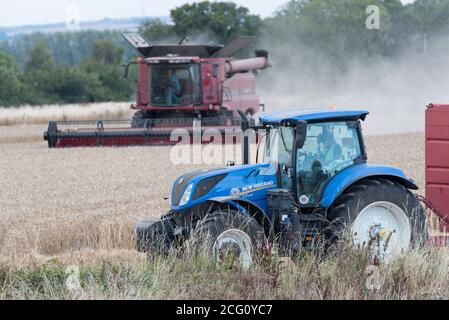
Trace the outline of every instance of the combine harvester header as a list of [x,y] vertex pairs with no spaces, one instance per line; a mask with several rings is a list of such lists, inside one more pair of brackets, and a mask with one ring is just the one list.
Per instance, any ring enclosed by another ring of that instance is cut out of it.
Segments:
[[[132,120],[108,121],[74,121],[50,122],[44,137],[50,148],[93,146],[167,145],[179,142],[169,140],[173,129],[184,128],[192,135],[194,124],[201,124],[203,131],[210,127],[218,129],[223,135],[225,129],[239,129],[241,125],[241,112],[251,116],[259,112],[261,105],[255,89],[255,71],[264,69],[271,66],[268,51],[258,49],[254,58],[237,60],[232,57],[252,41],[254,37],[239,37],[226,46],[213,44],[203,45],[186,44],[186,38],[176,45],[155,45],[137,34],[124,34],[124,38],[143,56],[124,66],[124,74],[126,78],[130,65],[138,65],[138,81],[136,89],[136,103],[131,106],[136,112]],[[63,132],[60,127],[69,127]]]

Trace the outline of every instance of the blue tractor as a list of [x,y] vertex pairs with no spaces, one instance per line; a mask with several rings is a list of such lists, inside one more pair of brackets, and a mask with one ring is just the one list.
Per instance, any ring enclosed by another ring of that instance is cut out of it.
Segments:
[[[417,185],[398,168],[382,165],[368,164],[361,126],[369,112],[364,110],[316,109],[263,114],[260,118],[260,124],[251,128],[266,134],[263,163],[249,164],[249,149],[248,140],[244,139],[244,165],[188,173],[175,180],[171,194],[171,210],[159,220],[139,222],[135,227],[137,249],[143,252],[161,252],[182,244],[189,239],[207,239],[211,254],[218,260],[223,259],[224,253],[231,252],[237,262],[249,266],[259,251],[268,243],[276,243],[282,253],[293,254],[302,249],[312,249],[317,243],[324,243],[328,246],[343,240],[352,241],[355,245],[369,247],[384,259],[390,259],[424,239],[426,232],[424,211],[411,190],[418,189]],[[249,127],[248,122],[243,122],[244,130]]]

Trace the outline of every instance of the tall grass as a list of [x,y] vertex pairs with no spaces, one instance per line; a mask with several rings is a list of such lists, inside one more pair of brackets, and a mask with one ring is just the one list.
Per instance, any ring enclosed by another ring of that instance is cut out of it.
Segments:
[[364,251],[348,247],[323,259],[304,252],[292,261],[280,259],[274,255],[252,266],[249,270],[227,269],[215,264],[205,255],[182,254],[178,252],[148,260],[142,255],[103,256],[78,264],[80,289],[71,291],[67,287],[67,263],[56,259],[51,259],[44,263],[20,268],[3,265],[0,270],[0,299],[7,299],[358,299],[434,299],[449,298],[449,268],[447,254],[432,248],[415,250],[401,256],[389,264],[380,266],[380,288],[371,290],[366,287],[369,263]]

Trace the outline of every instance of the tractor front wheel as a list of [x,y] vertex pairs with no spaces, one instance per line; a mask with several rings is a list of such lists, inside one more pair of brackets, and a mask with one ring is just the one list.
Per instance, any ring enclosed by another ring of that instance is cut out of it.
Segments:
[[199,221],[195,229],[192,237],[195,241],[195,245],[202,249],[205,249],[207,253],[211,255],[216,262],[230,269],[234,267],[241,267],[245,269],[249,268],[265,244],[265,236],[263,227],[255,220],[243,214],[233,210],[219,210],[207,215],[203,220]]
[[367,248],[370,258],[374,261],[388,261],[410,248],[422,244],[427,238],[427,233],[424,210],[414,195],[401,184],[387,179],[366,179],[351,186],[338,198],[330,210],[328,215],[329,225],[327,231],[328,242],[333,245],[339,240],[351,240],[355,246]]

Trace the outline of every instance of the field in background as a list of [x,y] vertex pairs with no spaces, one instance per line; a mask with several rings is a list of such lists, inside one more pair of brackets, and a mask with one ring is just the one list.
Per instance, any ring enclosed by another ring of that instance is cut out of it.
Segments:
[[[370,96],[369,100],[373,107],[368,107],[360,104],[357,100],[353,101],[346,96],[335,96],[314,100],[307,96],[295,95],[290,96],[265,94],[261,100],[267,104],[267,112],[272,112],[304,108],[323,108],[339,106],[344,107],[351,106],[355,109],[369,110],[371,112],[364,124],[364,133],[371,135],[380,135],[424,131],[424,113],[426,104],[423,102],[411,104],[412,97],[405,101],[397,101],[386,104],[382,99],[381,103]],[[0,126],[28,125],[26,128],[11,128],[12,134],[9,131],[7,137],[12,135],[18,142],[24,141],[23,136],[28,136],[33,129],[33,125],[47,125],[49,121],[98,120],[114,120],[131,119],[134,113],[130,108],[131,102],[109,102],[105,103],[62,105],[26,106],[14,108],[0,108]],[[403,121],[406,113],[407,120]],[[0,137],[4,141],[6,136]]]
[[14,108],[0,108],[0,126],[31,124],[48,124],[49,121],[100,120],[131,119],[134,112],[130,109],[131,102],[123,102],[121,103],[113,102],[107,103],[99,103],[79,105],[80,104],[68,105],[55,105],[33,106],[25,106]]
[[[49,150],[42,137],[48,119],[28,114],[24,122],[35,124],[0,126],[0,298],[258,298],[429,298],[448,297],[449,272],[447,256],[434,251],[411,254],[384,272],[385,292],[372,293],[364,289],[364,262],[355,251],[323,263],[308,259],[294,267],[294,273],[279,267],[260,266],[248,273],[239,273],[237,279],[232,272],[215,270],[206,262],[188,258],[183,261],[169,258],[147,263],[144,255],[133,251],[132,224],[141,219],[158,217],[167,211],[169,204],[164,198],[168,196],[173,180],[182,173],[204,167],[193,165],[174,166],[169,163],[169,147],[146,147]],[[400,166],[422,186],[424,175],[424,137],[422,133],[366,137],[370,161]],[[84,291],[80,296],[64,290],[65,267],[71,264],[80,265]],[[422,266],[423,274],[416,274],[415,266]],[[342,268],[349,272],[334,276]],[[360,258],[359,263],[348,263]]]

